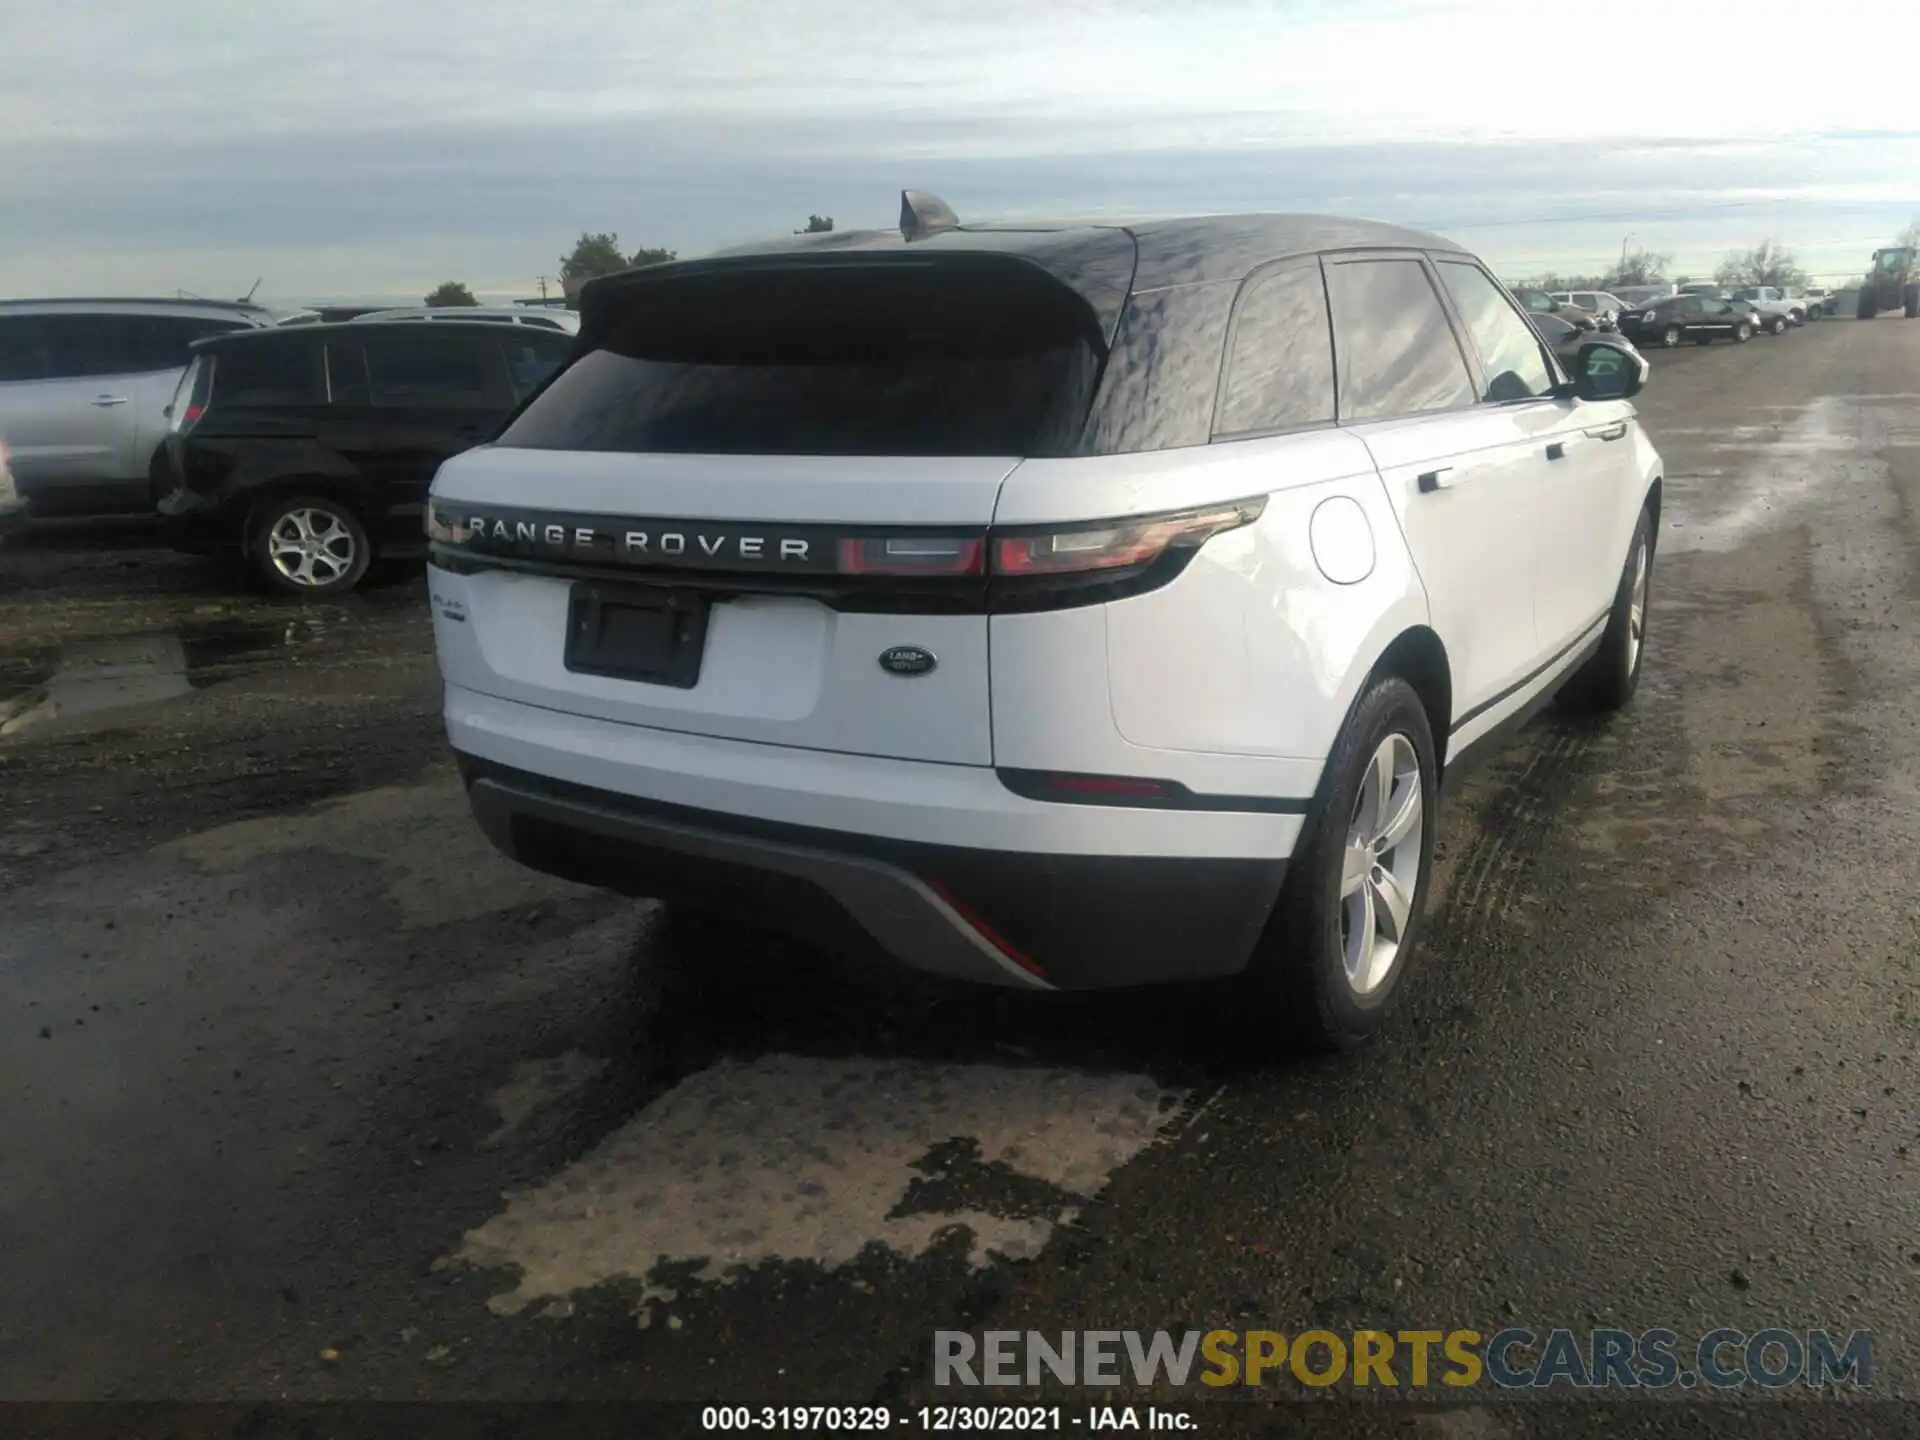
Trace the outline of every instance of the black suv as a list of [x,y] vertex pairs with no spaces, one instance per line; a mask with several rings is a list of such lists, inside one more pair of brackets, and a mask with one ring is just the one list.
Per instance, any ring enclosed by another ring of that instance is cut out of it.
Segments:
[[400,322],[347,322],[223,336],[198,343],[171,407],[167,457],[171,489],[159,506],[174,547],[199,554],[239,550],[272,587],[306,597],[341,593],[359,584],[375,554],[392,557],[424,552],[423,507],[436,470],[444,459],[489,439],[513,411],[567,361],[573,342],[567,335],[507,324],[424,325]]

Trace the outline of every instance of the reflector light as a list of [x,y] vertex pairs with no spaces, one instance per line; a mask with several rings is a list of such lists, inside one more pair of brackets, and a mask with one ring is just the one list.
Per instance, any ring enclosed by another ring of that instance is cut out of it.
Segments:
[[839,548],[839,568],[842,573],[903,576],[924,575],[950,576],[983,574],[985,547],[980,538],[911,536],[894,538],[866,538],[842,539]]
[[1046,973],[1043,967],[1001,937],[986,920],[957,897],[946,883],[935,879],[927,879],[926,883],[955,914],[994,948],[1023,969],[1038,977],[1044,978]]

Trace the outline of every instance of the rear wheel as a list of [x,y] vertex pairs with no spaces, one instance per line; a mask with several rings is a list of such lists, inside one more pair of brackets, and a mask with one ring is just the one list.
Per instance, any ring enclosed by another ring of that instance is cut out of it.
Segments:
[[1785,317],[1775,316],[1770,319],[1767,325],[1768,333],[1775,336],[1782,334],[1788,328],[1789,322]]
[[1329,757],[1323,802],[1288,863],[1285,884],[1245,979],[1256,995],[1249,1017],[1267,1034],[1277,1021],[1311,1049],[1347,1051],[1365,1042],[1382,1026],[1416,941],[1431,867],[1438,793],[1438,768],[1427,712],[1410,684],[1394,675],[1376,678],[1353,709]]
[[1751,339],[1753,332],[1752,326],[1743,321],[1734,328],[1732,338],[1738,343],[1744,343]]
[[1905,318],[1920,318],[1920,286],[1909,286],[1905,293],[1904,314]]
[[1636,526],[1601,643],[1594,655],[1570,678],[1556,699],[1569,710],[1590,713],[1610,712],[1625,707],[1636,691],[1644,654],[1654,548],[1651,513],[1644,509]]
[[248,554],[255,568],[275,590],[308,598],[337,595],[355,588],[366,574],[372,555],[367,529],[350,506],[330,496],[303,493],[271,503],[252,527]]

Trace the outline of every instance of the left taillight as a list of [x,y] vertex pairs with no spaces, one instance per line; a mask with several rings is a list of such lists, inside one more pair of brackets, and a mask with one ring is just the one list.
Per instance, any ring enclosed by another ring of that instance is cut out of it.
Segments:
[[1167,560],[1184,560],[1214,536],[1254,523],[1264,510],[1264,496],[1162,515],[1133,517],[1101,523],[1022,528],[1017,534],[993,534],[988,567],[1001,592],[1017,591],[1024,582],[1044,586],[1052,582],[1099,581],[1150,570]]
[[196,356],[191,360],[178,385],[171,403],[168,407],[169,429],[174,433],[185,433],[204,415],[211,386],[212,362],[208,356]]

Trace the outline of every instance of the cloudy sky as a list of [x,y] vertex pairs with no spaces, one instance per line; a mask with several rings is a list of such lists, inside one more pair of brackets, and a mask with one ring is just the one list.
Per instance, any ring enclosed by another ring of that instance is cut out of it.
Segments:
[[460,279],[490,298],[529,295],[583,229],[692,254],[834,216],[841,226],[893,223],[903,184],[936,190],[965,217],[1327,210],[1426,225],[1476,247],[1512,279],[1552,268],[1602,268],[1627,243],[1673,254],[1678,269],[1706,273],[1725,252],[1774,237],[1838,280],[1920,213],[1920,128],[1895,53],[1865,69],[1851,60],[1883,0],[1828,0],[1813,19],[1699,0],[1610,0],[1603,5],[1485,0],[581,0],[556,8],[493,0],[0,0],[0,294],[242,292],[255,282],[270,301],[414,300],[441,279]]

